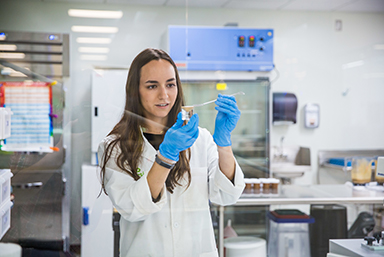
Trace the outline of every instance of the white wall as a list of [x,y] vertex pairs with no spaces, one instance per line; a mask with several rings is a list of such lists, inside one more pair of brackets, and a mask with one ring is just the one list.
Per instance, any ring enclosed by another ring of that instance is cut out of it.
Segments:
[[[275,30],[275,64],[281,76],[272,85],[272,92],[285,91],[295,93],[299,100],[298,121],[296,125],[281,127],[271,126],[271,145],[279,144],[280,137],[285,136],[285,144],[311,147],[313,171],[296,181],[305,184],[315,181],[317,150],[384,148],[384,50],[374,50],[374,44],[384,44],[384,14],[317,12],[260,11],[237,9],[210,9],[188,8],[188,20],[186,20],[186,8],[91,4],[78,4],[9,0],[2,0],[0,11],[0,29],[22,31],[71,33],[71,87],[68,92],[72,104],[69,108],[73,119],[72,126],[72,210],[71,243],[79,242],[81,223],[80,207],[81,183],[81,165],[85,162],[90,162],[91,108],[90,88],[91,70],[93,66],[128,67],[132,59],[138,52],[147,47],[160,47],[160,39],[168,25],[192,25],[221,26],[229,22],[237,22],[240,27],[271,28]],[[75,42],[77,36],[101,36],[96,34],[73,33],[70,28],[75,25],[118,26],[119,32],[114,35],[101,35],[110,36],[113,40],[107,62],[88,62],[80,60],[78,50],[79,44]],[[67,15],[68,8],[121,10],[125,13],[121,20],[100,20],[77,18],[72,18]],[[305,129],[303,125],[302,108],[307,102],[320,103],[320,128],[312,130]],[[343,70],[341,65],[361,60],[365,63],[361,66]],[[343,31],[334,31],[334,23],[337,18],[343,20]],[[341,93],[349,89],[345,96]]]

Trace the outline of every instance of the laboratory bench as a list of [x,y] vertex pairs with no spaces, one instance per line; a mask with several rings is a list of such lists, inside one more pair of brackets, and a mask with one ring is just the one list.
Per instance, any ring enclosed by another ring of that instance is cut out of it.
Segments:
[[361,246],[362,243],[365,244],[367,243],[362,239],[331,239],[329,244],[330,248],[330,253],[337,254],[340,256],[359,257],[383,257],[384,255],[384,251],[382,250],[371,250]]
[[240,207],[259,207],[265,210],[269,210],[269,205],[299,205],[306,204],[310,205],[317,204],[339,204],[343,205],[347,204],[368,205],[373,205],[378,204],[383,205],[384,195],[384,191],[382,186],[362,187],[356,188],[350,184],[326,185],[279,185],[279,189],[276,193],[264,194],[243,193],[239,200],[233,205],[228,206],[212,205],[212,209],[218,212],[218,241],[219,255],[224,257],[224,214],[227,213],[226,209]]

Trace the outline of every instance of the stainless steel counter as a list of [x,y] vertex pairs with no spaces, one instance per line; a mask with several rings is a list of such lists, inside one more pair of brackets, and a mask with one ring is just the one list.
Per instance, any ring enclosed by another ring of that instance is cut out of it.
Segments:
[[[280,187],[277,194],[254,194],[244,193],[234,206],[255,206],[301,204],[383,204],[384,196],[384,187],[378,187],[366,188],[360,187],[357,189],[345,184],[341,185],[280,185]],[[219,212],[219,253],[221,257],[224,256],[224,237],[223,233],[224,229],[224,212],[225,206],[218,206]]]
[[338,254],[343,256],[356,257],[383,257],[384,255],[384,251],[382,250],[371,250],[361,246],[361,243],[367,244],[365,243],[367,242],[362,239],[331,239],[329,244],[330,248],[330,253]]

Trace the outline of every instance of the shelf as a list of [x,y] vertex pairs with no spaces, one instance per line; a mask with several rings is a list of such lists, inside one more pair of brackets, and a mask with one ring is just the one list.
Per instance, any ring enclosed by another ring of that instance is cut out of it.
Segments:
[[328,163],[324,163],[320,166],[323,167],[329,168],[345,171],[351,171],[352,169],[352,167],[350,166],[344,167],[346,166],[337,165]]

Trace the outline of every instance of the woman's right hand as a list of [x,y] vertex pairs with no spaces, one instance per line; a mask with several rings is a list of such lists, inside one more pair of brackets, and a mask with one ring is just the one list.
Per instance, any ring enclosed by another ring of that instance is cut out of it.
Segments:
[[187,149],[191,147],[196,140],[199,134],[198,126],[199,120],[198,115],[194,114],[190,119],[188,123],[184,127],[183,124],[182,115],[180,111],[178,114],[176,123],[167,131],[162,142],[159,147],[160,154],[166,158],[174,161],[178,161],[180,152]]

